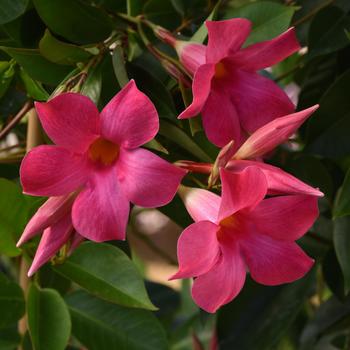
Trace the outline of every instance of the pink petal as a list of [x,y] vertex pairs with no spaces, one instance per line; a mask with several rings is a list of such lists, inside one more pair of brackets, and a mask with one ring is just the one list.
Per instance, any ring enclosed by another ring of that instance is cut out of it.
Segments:
[[221,306],[233,300],[241,290],[244,284],[246,274],[245,265],[236,246],[235,249],[228,251],[224,251],[220,258],[210,271],[196,278],[193,285],[192,292],[192,296],[196,303],[203,309],[208,312],[213,313]]
[[38,210],[35,214],[30,220],[26,226],[24,231],[20,239],[16,245],[19,246],[27,241],[46,228],[50,226],[62,218],[66,213],[70,211],[74,199],[74,195],[64,195],[66,196],[54,197],[50,197]]
[[99,114],[97,108],[94,104],[88,97],[75,93],[64,93],[57,96],[45,103],[40,102],[36,102],[35,106],[42,125],[47,134],[55,144],[66,148],[75,152],[82,153],[87,150],[92,141],[96,138],[99,133]]
[[258,203],[262,201],[266,194],[267,190],[267,182],[265,176],[261,170],[257,167],[251,166],[253,167],[248,167],[239,173],[234,173],[224,169],[219,170],[222,184],[222,199],[219,212],[219,221],[245,208],[254,208]]
[[229,171],[239,172],[249,166],[257,166],[265,174],[267,182],[269,195],[290,194],[302,194],[321,197],[323,196],[323,193],[316,189],[308,185],[291,175],[279,168],[259,161],[239,160],[231,160],[226,167]]
[[217,239],[216,233],[219,228],[217,225],[209,221],[200,221],[189,226],[183,231],[178,241],[177,250],[179,265],[179,271],[170,278],[173,279],[195,277],[203,274],[209,271],[213,266],[219,257],[220,253],[219,245]]
[[31,266],[28,272],[28,277],[32,276],[39,268],[52,258],[69,239],[73,230],[73,228],[70,213],[69,213],[56,223],[51,226],[44,231]]
[[182,41],[176,41],[175,48],[182,64],[191,75],[194,75],[197,70],[201,65],[205,64],[206,58],[206,46],[198,43]]
[[193,188],[181,186],[179,190],[179,194],[184,203],[185,207],[192,218],[195,222],[206,220],[216,223],[218,219],[218,215],[221,199],[219,196],[207,190],[197,188]]
[[144,207],[155,207],[162,206],[170,202],[174,197],[183,177],[186,173],[186,171],[164,160],[158,156],[147,150],[143,149],[125,150],[121,150],[117,168],[118,178],[123,191],[128,200],[137,205]]
[[103,171],[96,172],[90,180],[85,188],[78,196],[73,205],[72,212],[73,225],[80,235],[88,239],[98,242],[117,239],[121,240],[125,239],[126,226],[128,221],[129,209],[129,202],[121,189],[117,179],[117,174],[115,168],[110,168]]
[[249,20],[242,18],[235,18],[237,19],[232,19],[220,21],[206,21],[206,25],[208,29],[208,44],[206,52],[207,63],[216,63],[226,56],[234,54],[235,52],[239,50],[247,38],[251,30],[251,23]]
[[104,137],[115,143],[127,148],[135,148],[146,143],[154,138],[159,128],[158,114],[153,104],[148,97],[139,90],[132,79],[105,107],[101,113],[101,132]]
[[254,131],[276,118],[292,113],[295,108],[285,92],[275,83],[271,80],[256,73],[240,70],[236,70],[231,74],[230,81],[230,93],[239,115],[241,124],[245,131],[249,133]]
[[217,146],[222,147],[234,139],[234,147],[237,148],[241,143],[241,128],[238,115],[234,103],[224,90],[219,87],[212,90],[202,110],[203,127],[209,140]]
[[300,126],[318,107],[318,104],[305,110],[278,118],[261,127],[252,134],[240,148],[233,158],[239,159],[250,159],[259,157],[274,149],[278,145],[286,141]]
[[192,103],[179,115],[178,119],[184,119],[196,116],[200,113],[209,95],[211,87],[211,80],[215,73],[215,66],[211,64],[206,64],[199,67],[194,76],[192,85],[193,99]]
[[88,171],[84,159],[79,155],[70,153],[67,149],[56,146],[43,145],[32,149],[24,158],[21,164],[20,175],[22,185],[24,193],[39,196],[58,196],[67,194],[74,191],[79,187],[85,183],[88,175]]
[[241,50],[233,57],[237,65],[239,65],[242,69],[256,71],[273,65],[283,60],[299,50],[300,46],[296,37],[294,28],[290,28],[290,29],[271,40],[257,43]]
[[265,235],[255,234],[248,237],[240,242],[241,248],[252,278],[257,282],[266,285],[277,285],[292,282],[304,276],[309,271],[315,261],[307,256],[297,244],[293,242],[279,241]]
[[317,197],[304,195],[291,195],[266,199],[259,203],[254,210],[250,213],[251,219],[259,233],[262,233],[279,240],[294,241],[303,236],[311,227],[318,216],[319,212],[318,213]]

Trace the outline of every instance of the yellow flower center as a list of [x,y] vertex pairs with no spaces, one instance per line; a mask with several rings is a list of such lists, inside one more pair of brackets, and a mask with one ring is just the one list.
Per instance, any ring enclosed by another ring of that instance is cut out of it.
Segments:
[[215,65],[215,77],[219,79],[223,78],[223,77],[227,76],[228,72],[224,64],[225,63],[220,62]]
[[108,140],[102,138],[98,138],[91,144],[88,151],[88,155],[91,160],[95,162],[99,162],[105,165],[109,165],[111,164],[118,158],[119,154],[119,146]]

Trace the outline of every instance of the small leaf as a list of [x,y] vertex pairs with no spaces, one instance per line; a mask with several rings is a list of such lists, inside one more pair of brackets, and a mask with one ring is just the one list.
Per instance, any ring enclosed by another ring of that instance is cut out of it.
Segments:
[[57,291],[52,289],[40,289],[37,285],[33,284],[30,287],[28,294],[27,308],[28,326],[34,350],[65,350],[69,339],[71,331],[71,322],[68,309],[64,301]]
[[100,64],[90,69],[87,77],[81,89],[80,93],[87,96],[97,105],[100,98],[102,87],[102,64]]
[[72,256],[67,259],[62,265],[56,265],[55,270],[95,295],[108,301],[125,306],[139,308],[143,308],[153,310],[155,309],[148,297],[143,281],[136,268],[124,252],[112,245],[99,243],[86,242],[76,249]]
[[165,332],[161,325],[154,315],[150,311],[125,308],[105,301],[97,298],[83,291],[78,291],[66,297],[72,319],[74,336],[85,346],[90,350],[113,349],[142,350],[167,350],[168,346]]
[[38,82],[34,80],[26,73],[22,67],[21,66],[19,73],[26,90],[28,96],[29,96],[38,101],[45,101],[49,98],[49,94],[47,92],[43,87],[40,82]]
[[11,21],[15,19],[24,13],[27,7],[29,0],[0,0],[0,25]]
[[112,59],[114,72],[120,86],[122,89],[129,81],[129,80],[125,66],[124,52],[123,51],[122,47],[118,45],[114,50],[113,52]]
[[14,67],[15,63],[14,62],[0,61],[0,98],[4,96],[4,95],[7,91],[11,83],[15,73],[15,71]]
[[44,35],[39,43],[39,48],[41,53],[44,57],[50,61],[58,64],[67,65],[75,65],[76,63],[83,62],[87,60],[91,57],[91,54],[80,47],[75,45],[62,42],[57,39],[51,34],[49,30],[46,30]]
[[25,310],[25,305],[24,296],[22,290],[19,285],[14,282],[10,281],[4,274],[0,272],[0,308],[1,312],[0,323],[0,329],[11,324],[18,321],[23,315]]

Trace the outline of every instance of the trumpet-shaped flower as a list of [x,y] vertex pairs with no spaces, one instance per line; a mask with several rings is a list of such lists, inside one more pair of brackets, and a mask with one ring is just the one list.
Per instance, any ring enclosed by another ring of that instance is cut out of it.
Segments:
[[155,137],[159,127],[159,121],[155,107],[147,97],[137,89],[134,81],[130,81],[106,106],[100,114],[91,100],[83,95],[72,93],[61,94],[46,103],[36,103],[36,107],[42,126],[55,145],[47,145],[36,147],[25,156],[20,171],[22,186],[25,193],[40,196],[65,196],[71,193],[77,194],[73,201],[71,218],[74,229],[82,236],[95,241],[101,241],[117,239],[124,239],[129,212],[130,202],[143,207],[155,207],[164,205],[171,201],[185,172],[150,152],[139,147]]
[[271,80],[255,72],[268,67],[279,62],[300,49],[293,27],[272,40],[261,42],[242,48],[251,30],[251,21],[239,18],[221,21],[207,21],[206,25],[208,29],[208,46],[195,43],[177,40],[164,30],[159,29],[157,35],[175,48],[183,65],[193,77],[193,102],[179,115],[180,119],[193,117],[201,113],[205,131],[210,141],[220,147],[226,145],[229,141],[234,140],[236,149],[245,140],[246,136],[273,119],[294,112],[294,106],[284,91]]
[[220,152],[214,165],[203,163],[198,163],[183,161],[177,163],[183,167],[194,172],[207,173],[212,173],[211,183],[214,183],[219,175],[219,168],[225,168],[234,172],[239,172],[250,166],[256,166],[264,173],[267,181],[269,195],[284,194],[305,194],[315,196],[323,196],[322,192],[304,183],[298,179],[279,168],[263,162],[261,158],[280,144],[287,141],[297,130],[308,117],[318,108],[318,104],[302,111],[278,118],[268,123],[257,130],[244,142],[238,150],[232,147],[232,142],[225,146]]
[[265,199],[268,185],[264,174],[259,168],[251,166],[236,174],[221,168],[222,192],[221,198],[213,193],[202,189],[181,188],[180,194],[189,213],[195,222],[184,230],[178,241],[178,250],[179,270],[172,278],[183,278],[196,277],[193,284],[192,295],[195,301],[200,307],[209,312],[214,312],[221,306],[229,302],[238,295],[244,284],[247,268],[253,280],[265,285],[275,285],[292,282],[304,276],[313,264],[313,260],[304,253],[295,241],[305,234],[318,216],[317,197],[304,195],[293,195],[276,197]]

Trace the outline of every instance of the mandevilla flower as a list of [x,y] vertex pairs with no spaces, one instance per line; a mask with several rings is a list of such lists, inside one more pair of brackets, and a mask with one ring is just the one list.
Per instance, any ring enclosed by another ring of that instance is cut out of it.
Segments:
[[73,226],[80,235],[95,241],[101,241],[117,239],[124,239],[129,212],[130,202],[143,207],[155,207],[164,205],[171,201],[175,194],[185,171],[169,163],[150,152],[139,147],[152,139],[159,129],[159,121],[155,107],[149,99],[137,89],[134,81],[130,81],[106,106],[99,115],[97,108],[88,97],[74,93],[61,94],[46,103],[36,103],[36,109],[43,127],[48,135],[56,145],[44,145],[35,148],[27,154],[22,163],[20,171],[22,185],[25,193],[40,196],[65,196],[71,193],[74,198],[71,216]]
[[268,195],[285,194],[306,194],[316,196],[323,196],[322,192],[304,183],[298,179],[279,168],[263,162],[261,158],[280,144],[288,140],[289,137],[294,134],[301,125],[318,107],[318,104],[302,111],[278,118],[268,123],[257,130],[248,138],[238,150],[235,150],[231,142],[222,149],[215,164],[198,163],[186,161],[181,161],[177,164],[187,169],[195,172],[210,173],[212,177],[211,182],[215,182],[219,174],[219,168],[225,168],[234,172],[239,172],[250,166],[256,166],[265,174],[268,187]]
[[253,280],[265,285],[275,285],[291,282],[304,276],[313,264],[313,259],[307,256],[295,242],[310,228],[318,215],[317,197],[305,195],[290,195],[264,199],[267,193],[267,184],[266,177],[258,167],[250,166],[240,172],[234,173],[221,168],[222,197],[203,189],[181,188],[180,194],[189,213],[195,222],[184,230],[178,241],[178,250],[179,270],[171,279],[196,277],[193,284],[192,295],[195,301],[200,307],[209,312],[214,312],[221,306],[229,302],[238,295],[244,284],[247,268]]
[[178,117],[181,119],[193,117],[201,113],[206,134],[210,141],[220,147],[225,146],[231,139],[235,141],[234,147],[237,148],[245,138],[247,134],[251,133],[273,119],[294,112],[294,106],[284,91],[271,80],[255,72],[274,65],[300,49],[293,27],[274,39],[255,44],[242,48],[251,30],[251,21],[240,18],[221,21],[207,21],[206,25],[208,29],[208,46],[196,43],[176,40],[168,33],[160,28],[157,32],[158,36],[175,48],[183,65],[193,77],[193,103]]

